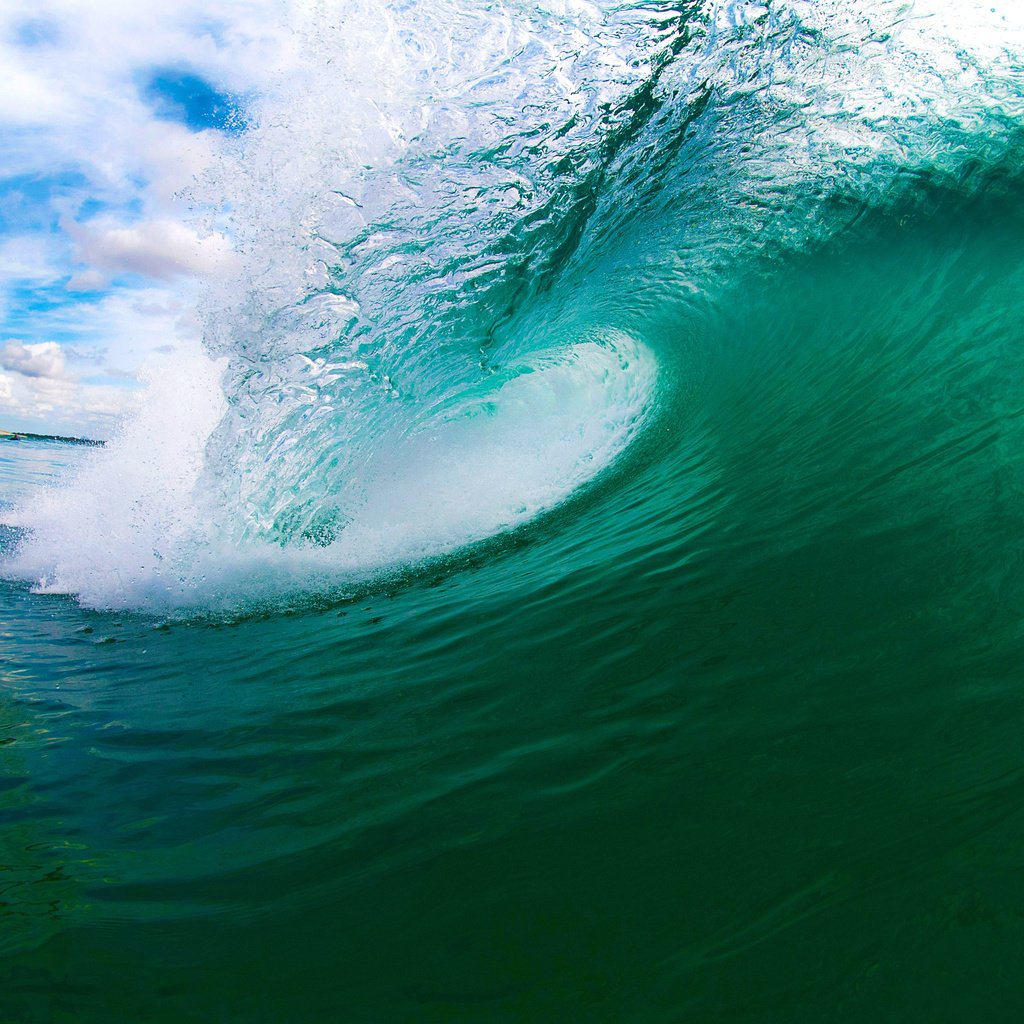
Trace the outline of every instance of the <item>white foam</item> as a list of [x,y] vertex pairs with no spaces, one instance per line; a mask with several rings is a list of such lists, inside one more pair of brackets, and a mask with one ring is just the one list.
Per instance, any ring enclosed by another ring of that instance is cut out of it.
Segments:
[[41,491],[7,518],[13,524],[30,526],[32,532],[4,573],[34,580],[37,592],[74,594],[86,605],[101,608],[138,608],[163,614],[177,609],[232,608],[311,590],[322,590],[396,566],[412,563],[515,527],[558,505],[613,462],[638,432],[652,404],[656,376],[654,359],[643,346],[620,334],[602,343],[589,341],[538,356],[489,388],[478,388],[425,418],[409,436],[381,438],[379,456],[348,492],[350,499],[327,544],[322,534],[288,546],[231,540],[230,510],[214,508],[202,486],[205,444],[225,409],[217,381],[222,366],[196,353],[178,362],[175,374],[152,381],[145,409],[104,449],[96,451],[75,481]]
[[195,488],[204,467],[205,442],[225,411],[225,399],[218,385],[221,366],[197,350],[179,352],[160,374],[152,373],[139,411],[104,448],[92,451],[78,475],[60,486],[42,488],[4,516],[7,523],[31,530],[15,558],[3,566],[4,573],[33,581],[38,592],[75,593],[84,604],[99,607],[126,607],[164,602],[166,591],[188,591],[195,568],[194,553],[206,541],[210,523]]

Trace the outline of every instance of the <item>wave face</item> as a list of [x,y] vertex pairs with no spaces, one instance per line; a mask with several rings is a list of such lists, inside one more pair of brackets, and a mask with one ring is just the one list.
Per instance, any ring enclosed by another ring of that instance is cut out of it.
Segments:
[[[1020,154],[1022,18],[1006,6],[875,3],[431,3],[305,6],[290,16],[303,71],[267,84],[201,192],[229,225],[240,258],[236,275],[207,294],[203,314],[205,350],[153,385],[146,411],[70,485],[42,495],[13,518],[29,531],[11,571],[97,607],[202,610],[317,598],[507,533],[574,499],[598,493],[612,470],[635,458],[655,458],[669,477],[687,476],[703,419],[723,410],[750,426],[764,417],[781,387],[829,385],[833,397],[821,417],[838,415],[875,352],[863,337],[883,287],[905,333],[939,315],[948,295],[920,284],[962,270],[950,255],[920,253],[917,273],[850,281],[836,294],[811,288],[814,273],[847,246],[876,244],[887,259],[893,226],[967,217],[970,203],[1008,203]],[[866,305],[864,325],[828,327],[856,287]],[[678,494],[661,488],[647,500],[678,503]],[[745,381],[761,378],[764,392],[745,391]]]

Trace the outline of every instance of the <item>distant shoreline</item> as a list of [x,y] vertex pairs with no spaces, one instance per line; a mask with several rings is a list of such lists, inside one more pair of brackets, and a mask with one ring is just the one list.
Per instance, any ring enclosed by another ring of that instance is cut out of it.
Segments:
[[91,439],[58,435],[39,434],[30,432],[0,430],[0,442],[5,441],[30,440],[54,441],[64,443],[91,446],[104,446],[106,442]]

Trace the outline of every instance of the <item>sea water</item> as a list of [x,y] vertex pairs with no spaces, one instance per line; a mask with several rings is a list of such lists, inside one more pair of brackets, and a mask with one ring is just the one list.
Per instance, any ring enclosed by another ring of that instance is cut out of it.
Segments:
[[102,449],[0,441],[3,577],[0,590],[0,1021],[1012,1021],[1021,1014],[1024,676],[1024,64],[1020,14],[1004,3],[481,4],[466,2],[305,7],[291,16],[306,71],[256,97],[205,193],[232,195],[225,216],[246,260],[204,303],[204,346],[154,383],[145,410]]

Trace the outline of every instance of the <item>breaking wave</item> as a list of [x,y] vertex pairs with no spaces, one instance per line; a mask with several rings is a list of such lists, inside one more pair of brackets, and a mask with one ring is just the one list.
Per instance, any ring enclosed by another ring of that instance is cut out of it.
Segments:
[[[854,2],[442,3],[435,1],[306,6],[290,15],[303,70],[272,81],[247,103],[243,130],[227,135],[215,171],[195,187],[205,223],[224,227],[236,246],[236,270],[210,289],[201,306],[204,346],[152,380],[143,411],[70,482],[40,492],[7,517],[25,533],[5,572],[100,608],[195,611],[322,596],[516,530],[573,499],[592,500],[620,485],[631,460],[653,460],[671,480],[693,469],[692,440],[711,402],[742,414],[735,374],[762,379],[766,404],[806,356],[763,329],[775,308],[805,304],[805,326],[827,320],[834,310],[793,294],[820,252],[1007,192],[1020,159],[1022,16],[1006,4]],[[627,547],[647,519],[609,514],[603,525]],[[551,527],[572,530],[571,515]]]

